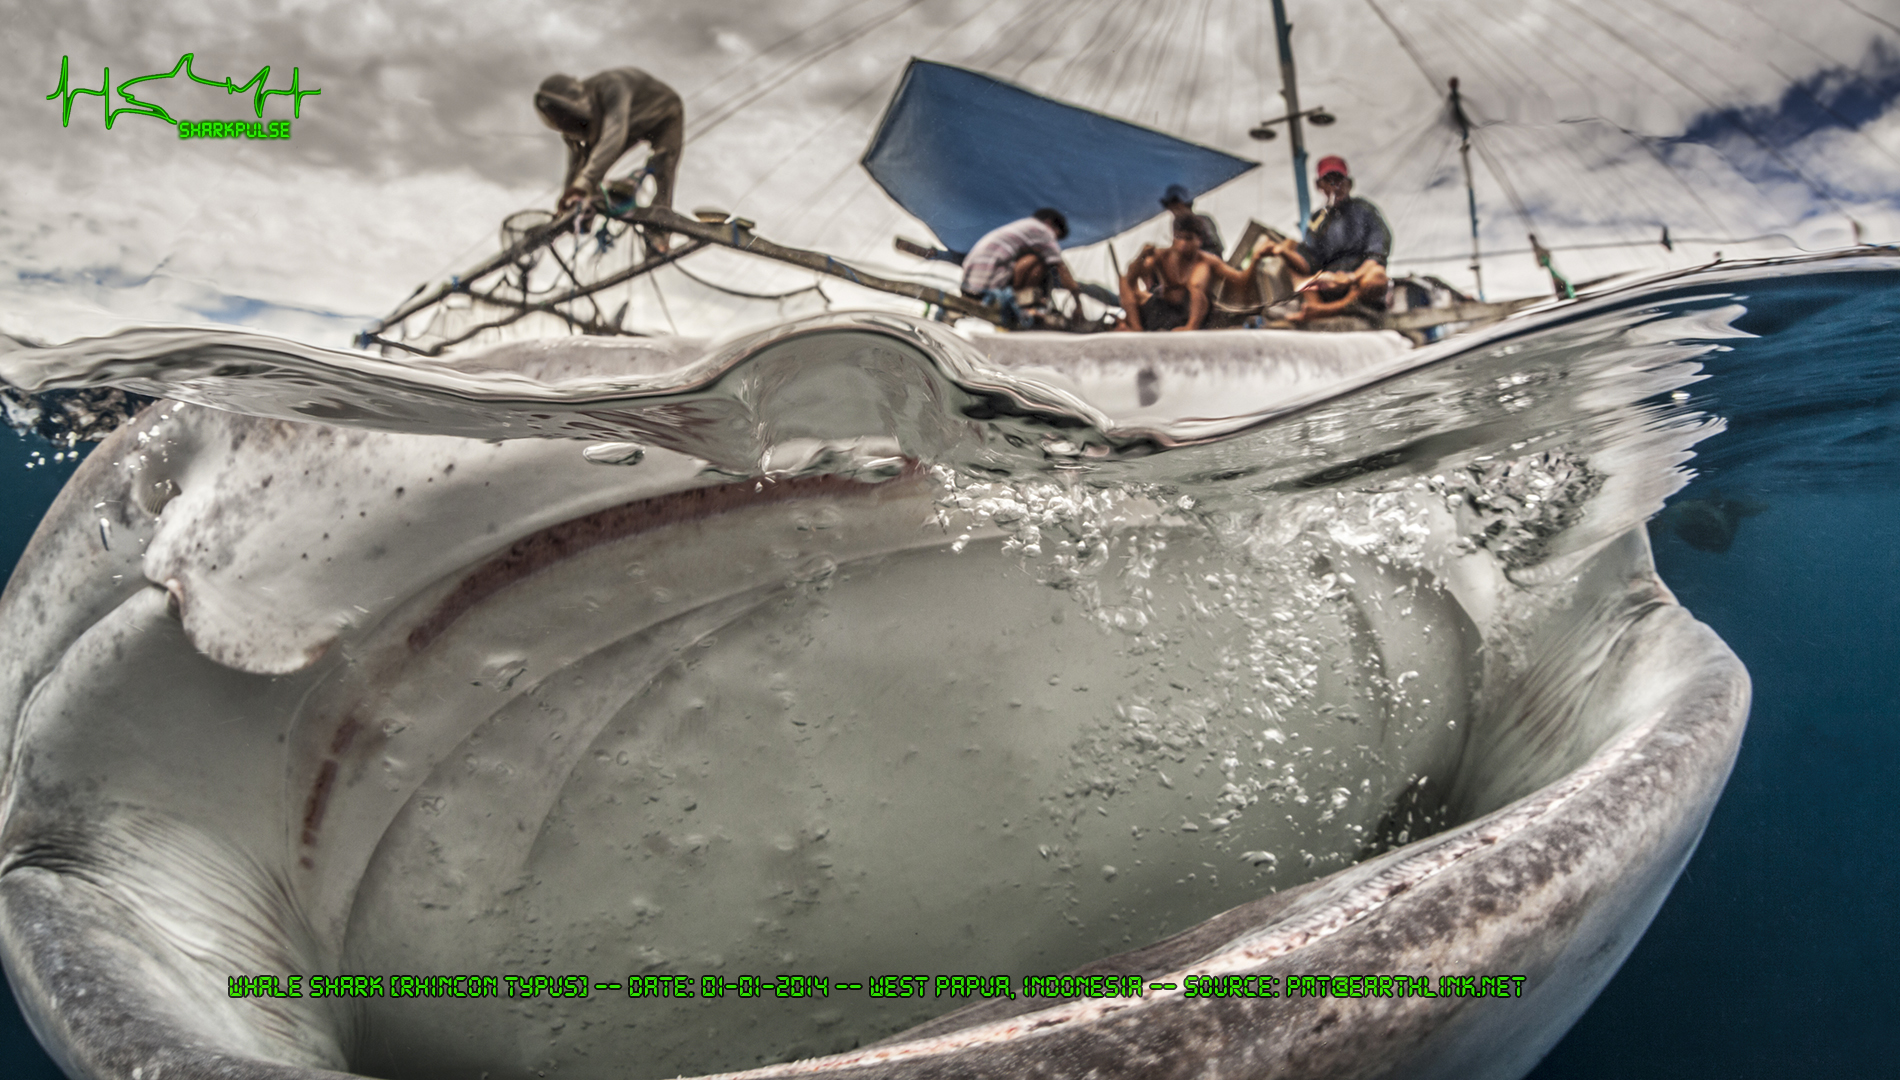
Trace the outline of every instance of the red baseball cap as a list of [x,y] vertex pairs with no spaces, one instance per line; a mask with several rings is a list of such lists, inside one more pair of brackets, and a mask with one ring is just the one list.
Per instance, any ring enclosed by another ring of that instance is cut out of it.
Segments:
[[1334,155],[1330,155],[1320,159],[1316,167],[1316,176],[1322,178],[1331,173],[1336,173],[1351,178],[1346,161],[1341,157]]

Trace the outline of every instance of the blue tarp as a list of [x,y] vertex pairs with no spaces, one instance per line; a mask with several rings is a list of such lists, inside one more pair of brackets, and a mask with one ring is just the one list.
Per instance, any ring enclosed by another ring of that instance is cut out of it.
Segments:
[[1197,197],[1255,167],[1258,163],[1040,95],[978,72],[913,58],[861,163],[897,204],[927,224],[947,248],[965,253],[987,231],[1046,206],[1063,211],[1071,229],[1064,246],[1081,246],[1110,238],[1162,212],[1158,201],[1169,184],[1181,184]]

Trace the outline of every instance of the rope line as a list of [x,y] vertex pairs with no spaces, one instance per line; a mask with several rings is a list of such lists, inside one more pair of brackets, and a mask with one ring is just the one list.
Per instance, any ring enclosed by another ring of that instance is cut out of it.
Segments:
[[[1769,233],[1747,238],[1671,237],[1670,244],[1721,245],[1740,245],[1772,241],[1779,241],[1798,248],[1799,244],[1785,233]],[[1546,252],[1665,247],[1659,238],[1639,241],[1612,241],[1557,245],[1539,245]],[[1439,263],[1468,261],[1471,253],[1467,250],[1454,254],[1423,256],[1393,257],[1391,263]],[[1500,256],[1536,254],[1539,248],[1524,247],[1507,249],[1485,250],[1486,256]]]
[[710,281],[693,273],[682,263],[673,263],[672,268],[689,279],[703,286],[725,294],[751,299],[766,301],[780,301],[808,293],[815,292],[823,295],[821,286],[816,283],[780,293],[770,294],[745,291]]
[[[1665,65],[1632,42],[1618,30],[1598,18],[1573,0],[1556,0],[1596,26],[1662,72],[1707,105],[1712,113],[1725,111],[1709,96],[1677,75],[1671,67]],[[1735,118],[1734,123],[1753,141],[1795,175],[1815,195],[1836,211],[1845,215],[1846,211],[1836,199],[1812,179],[1801,168],[1750,126],[1742,122],[1737,110],[1727,110]]]
[[1440,88],[1446,85],[1446,81],[1442,79],[1433,71],[1408,35],[1401,31],[1375,0],[1366,0],[1367,4],[1390,31],[1419,71],[1430,85],[1434,94],[1443,97],[1445,92]]
[[1836,0],[1838,2],[1870,20],[1900,35],[1900,25],[1879,16],[1861,7],[1850,0]]
[[779,88],[818,62],[918,6],[927,0],[905,0],[891,10],[869,21],[761,82],[742,97],[720,107],[703,119],[684,139],[689,144],[711,132],[743,110]]

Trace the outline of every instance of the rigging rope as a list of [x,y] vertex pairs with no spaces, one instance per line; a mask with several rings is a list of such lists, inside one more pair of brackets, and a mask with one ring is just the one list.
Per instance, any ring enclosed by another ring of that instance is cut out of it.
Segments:
[[[1649,19],[1612,0],[1604,0],[1620,18],[1616,26],[1572,0],[1555,0],[1566,13],[1607,36],[1622,48],[1599,50],[1593,54],[1625,74],[1631,83],[1662,92],[1650,79],[1657,72],[1696,97],[1710,116],[1721,116],[1831,210],[1847,213],[1829,186],[1818,181],[1755,127],[1741,107],[1724,108],[1710,95],[1619,27],[1642,26],[1664,37],[1702,36],[1754,59],[1845,130],[1873,145],[1881,156],[1900,164],[1900,157],[1858,129],[1813,90],[1761,55],[1741,48],[1736,41],[1664,0],[1641,0],[1656,11]],[[1560,140],[1530,152],[1528,158],[1504,153],[1503,130],[1528,130],[1519,125],[1500,122],[1474,126],[1474,147],[1527,231],[1532,227],[1529,208],[1505,163],[1527,159],[1542,188],[1554,185],[1595,206],[1594,217],[1605,222],[1628,217],[1630,208],[1640,205],[1659,222],[1674,216],[1657,200],[1653,186],[1639,183],[1624,170],[1602,168],[1609,161],[1588,159],[1572,140]],[[1524,43],[1522,49],[1503,49],[1452,11],[1444,11],[1433,27],[1445,34],[1445,44],[1478,71],[1500,71],[1551,100],[1512,54],[1535,55],[1594,98],[1603,81],[1577,69],[1566,50],[1547,50],[1528,37],[1520,20],[1498,18],[1501,33]],[[1655,138],[1634,132],[1599,115],[1590,118],[1564,117],[1565,124],[1587,119],[1601,121],[1630,139],[1654,160],[1710,221],[1720,226],[1724,220]],[[1365,0],[1418,70],[1438,90],[1441,84],[1426,49],[1400,26],[1377,0]],[[1781,37],[1797,41],[1825,63],[1833,59],[1809,42],[1801,41],[1737,0],[1724,0]],[[1554,159],[1568,158],[1597,179],[1593,187],[1573,183],[1581,172]],[[1725,85],[1728,80],[1693,52],[1689,60]],[[1732,162],[1726,165],[1753,190],[1761,187]],[[1646,65],[1642,71],[1629,67],[1618,53],[1625,53]],[[1616,193],[1611,202],[1598,198],[1605,183]],[[1684,25],[1676,29],[1657,19],[1673,19]],[[1851,0],[1838,0],[1865,15]],[[1740,96],[1732,87],[1723,96]]]
[[[711,80],[690,91],[683,98],[689,103],[709,92],[713,88],[738,73],[754,69],[759,61],[788,44],[806,35],[825,23],[870,4],[876,0],[859,0],[849,6],[831,11],[774,43],[736,63]],[[747,92],[742,90],[735,97]]]
[[1071,73],[1076,71],[1079,62],[1085,57],[1092,57],[1102,37],[1115,27],[1117,18],[1139,6],[1131,2],[1112,6],[1101,18],[1096,20],[1094,31],[1075,54],[1059,70],[1051,84],[1051,96],[1065,96],[1071,83]]
[[1866,10],[1850,0],[1836,0],[1841,4],[1896,33],[1900,35],[1900,25],[1890,21]]
[[[829,120],[811,134],[789,153],[762,172],[750,187],[733,202],[735,206],[744,207],[746,199],[834,124],[843,119],[873,94],[881,84],[874,84],[871,88],[843,108],[835,112]],[[802,220],[825,196],[835,193],[838,183],[857,166],[856,158],[846,158],[840,168],[807,199],[796,208],[791,216],[795,220]],[[919,55],[927,55],[947,39],[993,8],[999,0],[988,1],[955,24],[942,31],[919,51]]]
[[[1536,254],[1539,248],[1546,251],[1576,251],[1663,247],[1673,250],[1669,245],[1738,245],[1776,241],[1800,248],[1799,244],[1785,233],[1768,233],[1756,236],[1740,238],[1692,237],[1670,237],[1667,244],[1658,239],[1638,241],[1613,241],[1501,249],[1486,252],[1487,255],[1499,256]],[[1394,263],[1440,263],[1461,262],[1469,258],[1469,251],[1453,254],[1395,257],[1390,261]]]
[[738,113],[779,88],[814,64],[918,6],[927,0],[904,0],[892,9],[858,27],[761,82],[739,97],[724,103],[695,125],[691,123],[684,142],[690,143],[714,130]]
[[[1760,62],[1784,81],[1786,85],[1834,120],[1842,129],[1855,135],[1888,160],[1900,166],[1900,157],[1848,120],[1806,86],[1767,58],[1761,57]],[[1824,61],[1843,71],[1848,69],[1849,65],[1834,58],[1811,43],[1773,24],[1753,9],[1734,0],[1726,0],[1731,6],[1741,9],[1779,35],[1797,42]],[[1729,45],[1739,53],[1740,49],[1731,42],[1717,35],[1699,21],[1660,0],[1644,0],[1653,6],[1658,7],[1695,26],[1706,34]],[[1864,77],[1858,80],[1865,86],[1866,81]]]
[[682,263],[673,263],[672,268],[689,279],[703,286],[725,294],[750,299],[770,301],[780,301],[808,293],[816,292],[829,303],[829,297],[824,293],[821,285],[816,283],[779,293],[769,294],[751,292],[734,288],[710,281],[693,273]]
[[985,66],[985,70],[1001,70],[1020,52],[1032,49],[1044,28],[1050,29],[1042,49],[1026,61],[1016,67],[1010,78],[1019,80],[1023,71],[1050,48],[1064,40],[1072,23],[1070,15],[1078,9],[1075,0],[1057,0],[1056,5],[1038,8],[1032,6],[1029,10],[1040,16],[1027,33],[1016,36],[1008,42],[1010,48]]
[[1408,36],[1403,33],[1375,0],[1366,0],[1367,4],[1390,31],[1430,85],[1433,93],[1443,98],[1443,93],[1439,88],[1445,84],[1425,61],[1422,54]]
[[[1620,32],[1571,0],[1556,0],[1556,2],[1570,8],[1662,72],[1706,104],[1711,112],[1722,112],[1721,107],[1711,98],[1632,42]],[[1816,196],[1836,211],[1846,216],[1846,211],[1832,195],[1824,190],[1790,159],[1751,127],[1743,122],[1737,113],[1730,109],[1736,125],[1754,142],[1778,161],[1794,175]]]

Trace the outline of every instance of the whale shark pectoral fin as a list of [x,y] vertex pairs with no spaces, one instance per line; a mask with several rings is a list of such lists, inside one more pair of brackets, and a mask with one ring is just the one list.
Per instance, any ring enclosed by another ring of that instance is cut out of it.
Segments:
[[54,834],[17,843],[0,878],[0,944],[13,961],[8,970],[28,1022],[70,1076],[129,1076],[142,1062],[164,1066],[147,1074],[225,1076],[254,1080],[317,1080],[345,1067],[342,1033],[349,1017],[332,1000],[230,994],[233,977],[275,976],[279,985],[318,969],[284,894],[258,865],[196,829],[156,816],[120,812],[109,820],[62,824]]

